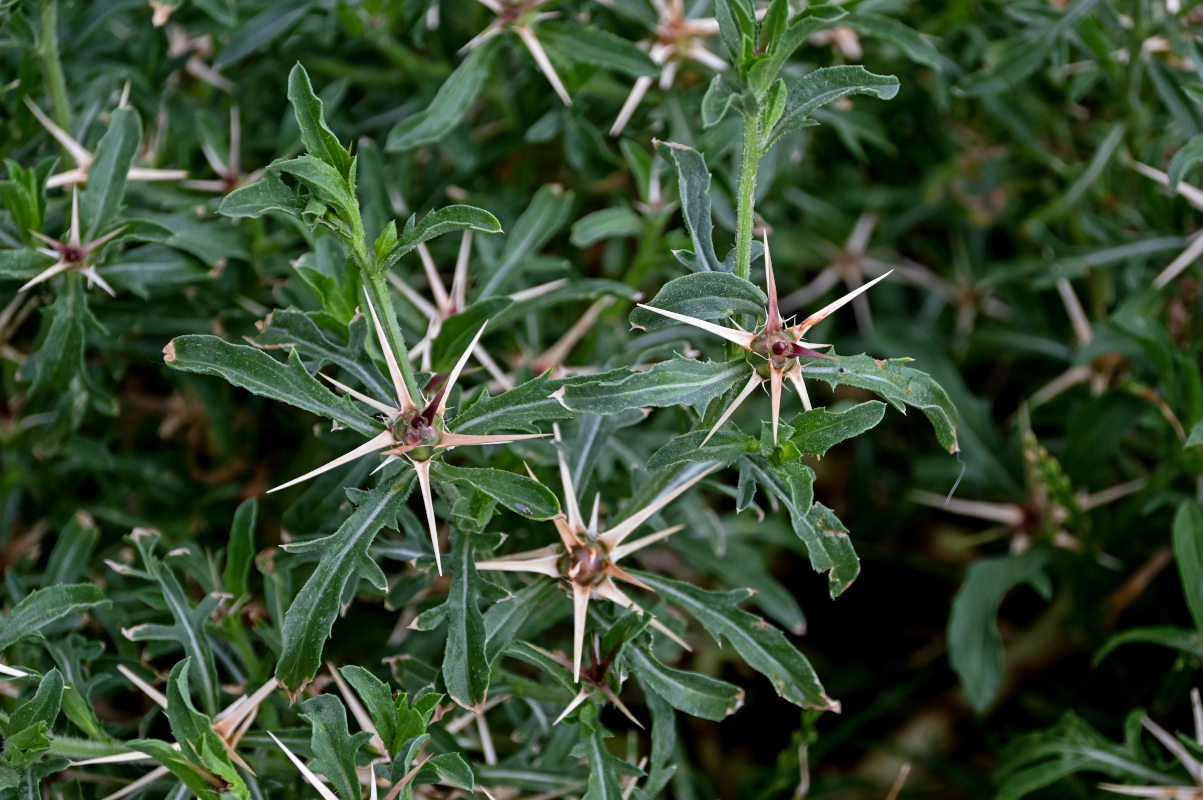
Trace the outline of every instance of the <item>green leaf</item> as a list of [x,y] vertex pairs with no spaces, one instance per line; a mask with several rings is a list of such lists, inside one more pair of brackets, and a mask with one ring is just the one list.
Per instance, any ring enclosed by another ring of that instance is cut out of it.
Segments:
[[993,698],[1002,677],[1004,662],[1004,650],[996,619],[1003,596],[1015,586],[1025,583],[1031,586],[1047,599],[1053,589],[1044,568],[1048,557],[1042,551],[1032,550],[1018,556],[980,559],[970,566],[964,582],[954,597],[947,633],[950,661],[976,710],[983,711]]
[[649,650],[642,647],[632,646],[624,649],[624,657],[643,686],[655,692],[677,709],[693,716],[716,721],[721,720],[738,710],[744,703],[744,692],[733,684],[698,673],[674,669],[663,664]]
[[80,195],[80,231],[83,242],[90,241],[105,232],[120,212],[127,184],[127,176],[141,144],[142,128],[137,112],[123,106],[113,111],[110,126],[97,145],[94,158],[88,169],[87,185]]
[[432,474],[438,480],[474,488],[498,501],[508,508],[530,519],[545,520],[560,514],[559,503],[554,493],[541,483],[526,476],[491,468],[460,468],[441,462],[435,462]]
[[[261,51],[273,42],[281,41],[295,25],[309,13],[313,3],[307,0],[286,6],[268,6],[250,19],[238,24],[224,44],[214,62],[214,66],[220,69],[231,65],[254,53]],[[236,14],[231,8],[228,14],[236,18]],[[197,6],[212,4],[197,2]],[[233,26],[234,21],[227,24]]]
[[548,184],[540,187],[527,207],[512,227],[497,263],[489,271],[478,293],[480,299],[503,293],[512,281],[521,275],[523,265],[531,261],[531,257],[549,241],[569,220],[573,206],[573,195],[557,184]]
[[[179,752],[190,763],[205,770],[226,784],[223,796],[227,793],[244,800],[249,797],[248,788],[230,760],[229,755],[221,739],[212,727],[212,720],[192,705],[188,690],[189,658],[175,664],[168,679],[165,693],[167,697],[167,715],[173,737],[180,747]],[[129,745],[135,749],[141,749],[134,742]],[[207,794],[216,795],[211,789]]]
[[801,124],[816,109],[844,97],[855,94],[871,95],[883,100],[889,100],[896,96],[899,86],[898,77],[873,74],[860,66],[843,65],[816,69],[799,79],[790,81],[783,115],[773,128],[769,138],[770,142],[774,141],[784,132]]
[[831,411],[825,408],[817,408],[798,415],[788,423],[794,429],[790,440],[802,453],[824,455],[829,448],[847,439],[852,438],[876,426],[884,416],[886,404],[876,401],[868,401],[841,411]]
[[99,538],[100,532],[95,522],[86,512],[78,511],[61,530],[52,549],[42,576],[43,586],[50,586],[73,583],[85,575],[92,563],[91,558]]
[[624,73],[633,77],[657,77],[662,69],[636,44],[598,27],[571,22],[544,22],[539,25],[538,34],[544,45],[570,63],[579,62]]
[[447,602],[447,637],[442,670],[448,693],[453,700],[466,708],[479,710],[488,690],[490,670],[485,650],[486,638],[484,620],[479,608],[479,578],[475,566],[472,544],[469,535],[456,536],[453,548],[454,570]]
[[516,637],[522,625],[530,616],[544,607],[547,601],[559,594],[556,582],[552,580],[537,580],[512,595],[493,604],[484,612],[484,623],[486,634],[486,656],[491,665],[501,653]]
[[243,389],[337,421],[366,436],[376,436],[381,430],[380,425],[353,405],[349,399],[336,396],[306,371],[296,350],[290,352],[287,365],[263,351],[249,346],[233,344],[211,335],[187,335],[173,339],[164,350],[164,360],[170,366],[184,371],[218,376]]
[[675,253],[678,259],[694,272],[733,272],[732,268],[719,260],[714,250],[711,211],[710,189],[711,177],[702,154],[688,146],[667,142],[661,142],[658,153],[671,159],[677,172],[683,220],[693,243],[693,253]]
[[[384,577],[370,554],[370,547],[380,529],[395,522],[397,511],[413,484],[413,472],[406,472],[401,478],[383,483],[370,492],[353,494],[358,506],[334,534],[314,540],[289,546],[289,552],[306,552],[318,556],[317,566],[291,603],[285,615],[281,635],[282,650],[275,675],[289,691],[296,693],[315,675],[321,664],[321,654],[339,611],[343,594],[348,583],[359,574]],[[382,591],[388,587],[380,585]]]
[[324,203],[333,206],[344,221],[349,222],[359,217],[359,206],[345,177],[334,167],[314,155],[306,154],[291,159],[274,161],[271,165],[271,169],[285,172],[296,178]]
[[44,388],[58,393],[66,392],[75,376],[82,375],[87,324],[98,325],[88,307],[88,300],[79,276],[72,274],[67,276],[62,289],[43,313],[50,318],[50,326],[45,338],[29,360],[22,366],[22,377],[32,371],[33,375],[32,387],[35,391]]
[[290,72],[288,80],[288,98],[299,126],[302,144],[310,155],[333,168],[339,177],[344,179],[348,176],[351,162],[350,154],[326,124],[323,111],[323,103],[314,93],[308,74],[299,61]]
[[1173,649],[1198,659],[1203,659],[1203,636],[1199,631],[1175,626],[1150,626],[1127,629],[1111,637],[1095,655],[1093,661],[1096,665],[1104,658],[1121,645],[1135,643],[1154,644]]
[[684,405],[703,407],[738,382],[745,382],[750,368],[745,360],[739,359],[727,362],[702,361],[676,356],[671,360],[659,363],[644,372],[609,373],[603,379],[564,385],[563,404],[572,411],[613,415],[632,408]]
[[427,144],[440,141],[456,127],[478,97],[492,69],[494,47],[492,42],[486,42],[480,46],[472,49],[461,63],[442,85],[433,99],[423,110],[396,124],[388,133],[384,150],[392,152],[402,152]]
[[8,279],[25,281],[34,277],[43,270],[55,263],[55,259],[33,249],[20,249],[16,250],[0,250],[0,279]]
[[[766,316],[767,296],[755,284],[727,272],[700,272],[679,277],[666,283],[647,305],[668,311],[712,322],[722,322],[731,317],[744,315],[755,317],[758,325]],[[650,331],[658,330],[682,324],[670,318],[642,308],[635,308],[629,318],[632,326]]]
[[341,674],[353,688],[371,717],[378,733],[390,755],[396,755],[402,743],[397,741],[398,723],[398,711],[392,694],[387,685],[364,667],[357,665],[348,665],[338,668]]
[[959,450],[956,428],[958,416],[955,408],[945,392],[927,373],[905,366],[911,360],[906,358],[878,360],[862,355],[838,357],[834,361],[820,360],[806,364],[803,369],[803,376],[822,380],[831,386],[848,385],[871,390],[904,414],[906,405],[919,408],[931,422],[940,444],[952,454]]
[[823,710],[839,710],[839,703],[827,696],[808,661],[786,638],[782,632],[759,617],[739,609],[738,604],[750,596],[749,590],[722,592],[705,590],[686,583],[641,572],[637,575],[651,586],[661,598],[687,611],[721,644],[724,639],[730,643],[749,666],[767,677],[781,696],[798,706]]
[[605,743],[605,739],[610,737],[610,733],[600,725],[596,707],[591,704],[586,704],[580,714],[583,735],[579,743],[572,751],[573,756],[586,758],[589,762],[589,775],[586,792],[581,800],[623,800],[621,777],[625,775],[643,775],[641,770],[611,754]]
[[475,776],[471,767],[460,753],[444,753],[435,756],[426,762],[423,772],[428,770],[434,774],[434,780],[428,780],[420,773],[415,778],[415,783],[445,783],[471,792],[475,785]]
[[362,797],[356,765],[356,754],[371,738],[371,732],[361,731],[352,736],[349,732],[346,711],[341,700],[331,694],[322,694],[307,700],[302,704],[304,712],[301,716],[312,726],[310,745],[315,756],[309,766],[329,779],[337,795],[343,800],[358,800]]
[[1184,448],[1196,447],[1203,446],[1203,421],[1193,427],[1188,436],[1184,445]]
[[842,9],[828,5],[812,6],[792,17],[779,37],[768,44],[768,55],[756,62],[749,71],[748,84],[758,97],[762,97],[768,90],[794,51],[816,32],[833,25],[848,14]]
[[0,651],[26,638],[40,635],[43,628],[60,619],[110,602],[98,586],[91,584],[81,583],[46,587],[34,591],[27,595],[10,611],[0,618]]
[[248,592],[248,578],[255,554],[254,536],[257,514],[257,500],[253,497],[241,503],[236,510],[230,530],[230,537],[226,552],[226,565],[222,578],[224,589],[235,598],[241,597]]
[[50,747],[51,741],[50,731],[60,712],[64,688],[64,678],[57,668],[53,668],[43,676],[33,697],[20,705],[13,711],[4,729],[3,763],[8,766],[23,768],[33,763]]
[[493,215],[483,209],[466,205],[452,205],[430,211],[418,223],[412,215],[404,227],[395,244],[381,263],[380,270],[387,270],[402,257],[413,250],[420,244],[428,240],[452,231],[471,230],[489,233],[496,233],[501,231],[500,223]]
[[703,98],[700,110],[704,128],[710,128],[722,121],[739,98],[739,88],[733,84],[728,74],[724,72],[715,75],[712,79]]
[[1197,502],[1187,501],[1180,505],[1174,518],[1172,530],[1173,550],[1187,604],[1198,632],[1203,635],[1203,510]]
[[363,317],[347,326],[347,340],[345,344],[319,325],[310,315],[292,308],[274,310],[268,315],[255,342],[260,347],[290,346],[298,349],[309,370],[316,371],[332,363],[357,380],[367,394],[379,398],[387,398],[395,391],[369,355],[366,344],[368,323]]
[[453,315],[445,320],[439,333],[431,345],[431,370],[436,373],[449,373],[483,325],[512,305],[512,301],[503,297],[495,297],[472,304],[462,311]]
[[646,464],[647,470],[658,471],[684,463],[697,462],[721,462],[728,465],[744,455],[756,452],[759,446],[758,440],[739,431],[731,425],[715,432],[706,444],[702,445],[702,440],[707,437],[708,431],[694,431],[674,438],[650,456]]
[[559,384],[542,375],[492,398],[482,391],[448,426],[455,432],[465,434],[482,434],[500,431],[538,432],[538,422],[566,419],[572,415],[552,394]]
[[150,739],[131,740],[126,743],[129,748],[148,755],[182,781],[192,792],[195,796],[204,800],[218,800],[219,795],[217,788],[222,782],[207,770],[195,764],[167,742]]
[[640,216],[628,207],[620,206],[595,211],[577,220],[571,227],[570,241],[573,246],[583,248],[602,240],[640,235],[644,228],[644,223]]
[[284,183],[276,171],[268,170],[259,181],[233,190],[222,199],[218,209],[219,213],[232,218],[257,218],[273,211],[278,211],[300,220],[305,204],[295,191]]
[[1198,163],[1203,160],[1203,133],[1193,137],[1175,154],[1170,163],[1167,170],[1169,181],[1169,188],[1172,190],[1176,189],[1179,183],[1188,172]]
[[896,19],[882,15],[855,13],[842,23],[866,38],[874,38],[898,48],[906,58],[913,62],[927,67],[938,72],[943,69],[939,49],[911,27]]

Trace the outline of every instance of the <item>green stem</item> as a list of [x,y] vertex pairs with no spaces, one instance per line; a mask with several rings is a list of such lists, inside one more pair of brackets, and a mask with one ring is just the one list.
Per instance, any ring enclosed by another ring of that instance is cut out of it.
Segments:
[[42,64],[43,76],[51,102],[53,119],[64,130],[70,129],[70,112],[65,81],[57,44],[57,3],[53,0],[43,1],[40,22],[40,28],[35,48]]
[[744,109],[744,120],[743,144],[737,198],[737,208],[736,275],[746,280],[750,278],[751,245],[754,223],[754,199],[757,170],[761,154],[759,132],[759,112],[755,109]]

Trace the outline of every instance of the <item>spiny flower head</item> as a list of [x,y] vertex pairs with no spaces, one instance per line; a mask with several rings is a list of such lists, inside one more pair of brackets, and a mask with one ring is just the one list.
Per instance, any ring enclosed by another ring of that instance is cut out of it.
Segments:
[[768,380],[770,384],[773,436],[776,444],[779,421],[780,398],[783,382],[787,379],[795,386],[807,411],[812,410],[812,406],[802,378],[803,368],[802,359],[833,358],[817,351],[830,345],[806,341],[804,337],[811,328],[888,276],[892,270],[846,294],[794,325],[787,325],[780,314],[777,289],[766,235],[764,242],[764,254],[768,302],[765,326],[757,331],[746,331],[740,328],[730,328],[686,315],[641,304],[641,308],[712,333],[736,344],[762,359],[763,363],[756,364],[747,383],[724,412],[703,441],[703,445],[729,418],[755,387]]

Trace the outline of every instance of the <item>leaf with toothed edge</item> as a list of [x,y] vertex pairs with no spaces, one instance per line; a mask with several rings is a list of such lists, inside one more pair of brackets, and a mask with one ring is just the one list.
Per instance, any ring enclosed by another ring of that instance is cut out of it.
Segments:
[[452,205],[430,211],[418,222],[415,215],[408,219],[396,242],[380,262],[379,271],[384,272],[398,262],[400,258],[417,248],[419,244],[449,232],[469,230],[491,233],[501,233],[501,226],[495,216],[484,210],[470,205]]
[[638,571],[635,575],[645,581],[663,600],[687,611],[721,644],[725,640],[731,644],[749,666],[769,678],[780,695],[800,707],[839,711],[839,703],[827,696],[808,660],[789,642],[781,631],[755,615],[742,610],[737,606],[751,594],[748,590],[721,592],[705,590],[686,583]]
[[339,698],[331,694],[321,694],[304,701],[302,717],[311,725],[310,745],[314,755],[309,767],[329,779],[333,785],[337,795],[345,800],[358,800],[362,796],[357,772],[356,755],[373,736],[369,731],[360,731],[353,735],[349,731],[345,706]]
[[758,451],[758,441],[730,425],[715,432],[703,446],[702,441],[709,435],[707,431],[695,431],[673,438],[649,457],[646,465],[649,470],[656,471],[689,462],[721,462],[728,465],[743,456]]
[[291,551],[307,551],[319,557],[317,566],[289,606],[284,618],[281,635],[282,650],[275,673],[278,680],[294,694],[312,679],[321,665],[321,654],[339,611],[345,586],[357,575],[364,574],[372,578],[381,590],[386,588],[383,573],[370,555],[370,546],[381,528],[395,524],[397,510],[415,482],[414,472],[408,470],[393,481],[387,481],[368,492],[349,492],[358,507],[334,534],[287,548]]
[[655,692],[677,709],[694,716],[714,721],[719,721],[732,714],[742,706],[744,701],[744,691],[733,684],[698,673],[674,669],[663,664],[647,649],[635,645],[624,649],[623,656],[642,685]]
[[457,703],[469,709],[478,709],[484,701],[489,686],[490,670],[486,652],[486,635],[484,618],[479,609],[480,594],[478,586],[480,579],[476,571],[471,536],[462,534],[453,538],[452,566],[453,576],[447,602],[447,639],[443,662],[443,678],[449,695]]
[[553,394],[562,383],[550,380],[545,373],[499,395],[489,396],[484,390],[465,404],[462,412],[450,421],[449,428],[458,434],[482,434],[500,431],[539,432],[538,422],[568,419],[572,414]]
[[674,252],[679,261],[695,272],[731,272],[727,265],[716,256],[713,241],[713,223],[711,215],[711,201],[709,195],[711,176],[702,154],[692,148],[674,143],[659,142],[658,153],[672,160],[677,172],[683,219],[693,244],[693,252]]
[[834,445],[865,432],[879,423],[884,416],[885,404],[878,401],[867,401],[841,411],[831,411],[825,408],[817,408],[795,416],[788,424],[793,430],[789,439],[801,453],[823,455]]
[[8,612],[0,617],[0,651],[30,636],[40,636],[42,628],[60,619],[110,602],[99,587],[91,584],[80,583],[45,587],[34,591],[27,595]]
[[642,776],[644,772],[633,765],[614,756],[609,750],[604,741],[612,735],[599,722],[597,709],[592,703],[586,703],[582,708],[580,714],[583,735],[578,745],[571,751],[573,756],[589,759],[589,775],[587,788],[582,800],[623,800],[621,776]]

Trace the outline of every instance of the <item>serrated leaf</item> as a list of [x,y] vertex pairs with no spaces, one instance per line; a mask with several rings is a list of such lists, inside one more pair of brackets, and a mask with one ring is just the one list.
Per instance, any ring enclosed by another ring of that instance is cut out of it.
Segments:
[[82,240],[87,242],[104,233],[120,212],[127,184],[127,176],[141,144],[142,126],[137,114],[132,108],[122,107],[113,111],[109,127],[98,143],[92,163],[88,168],[87,186],[80,194],[80,229]]
[[746,381],[749,366],[742,358],[727,362],[702,361],[676,356],[671,360],[659,363],[644,372],[629,372],[593,381],[564,385],[563,403],[572,411],[603,414],[613,414],[635,408],[683,405],[702,407],[740,381]]
[[315,569],[291,603],[285,615],[281,633],[282,650],[276,670],[276,678],[294,694],[310,681],[321,665],[321,655],[339,611],[342,596],[349,581],[366,569],[370,572],[369,564],[379,570],[371,560],[370,547],[380,529],[395,523],[397,511],[412,486],[414,475],[408,471],[394,481],[385,482],[371,491],[359,494],[357,510],[333,534],[305,544],[305,550],[320,556]]
[[490,670],[485,648],[486,638],[484,620],[479,608],[479,577],[476,571],[472,544],[468,535],[456,536],[453,548],[453,575],[447,602],[447,638],[443,662],[443,677],[448,693],[453,700],[466,708],[477,709],[484,701],[489,685]]
[[572,414],[552,394],[559,384],[542,375],[494,397],[484,395],[475,400],[450,422],[449,426],[455,433],[470,434],[482,434],[500,431],[538,432],[538,422],[566,419]]
[[28,637],[41,635],[41,629],[60,619],[110,602],[98,586],[91,584],[74,584],[50,586],[36,590],[27,595],[10,611],[0,618],[0,651]]
[[1002,677],[1004,662],[1004,650],[996,619],[1003,596],[1014,587],[1023,583],[1029,584],[1047,599],[1053,589],[1044,569],[1048,555],[1037,549],[1017,556],[980,559],[972,564],[954,598],[947,633],[950,661],[973,705],[979,712],[985,709],[993,698]]
[[[668,282],[660,290],[646,305],[712,322],[723,322],[732,316],[753,316],[758,324],[766,317],[767,297],[756,285],[733,274],[722,272],[702,272],[682,276]],[[652,331],[680,325],[677,321],[643,308],[635,308],[629,318],[632,326]]]
[[648,650],[642,647],[632,646],[624,649],[624,656],[636,676],[645,687],[655,692],[677,709],[693,716],[716,721],[721,720],[738,710],[744,703],[744,692],[737,686],[699,673],[674,669],[663,664]]
[[470,51],[463,61],[445,81],[429,104],[421,111],[396,124],[388,133],[384,150],[392,152],[401,152],[440,140],[455,128],[479,95],[491,71],[494,49],[490,41]]
[[958,414],[945,391],[926,373],[906,366],[910,359],[877,360],[862,354],[854,356],[838,356],[832,361],[824,360],[806,364],[803,369],[803,376],[822,380],[831,386],[848,385],[866,389],[877,394],[897,409],[904,412],[906,406],[918,407],[928,418],[934,428],[938,442],[949,452],[957,452],[959,448],[956,429]]
[[299,127],[302,144],[310,155],[333,168],[340,179],[348,176],[351,160],[350,155],[327,125],[324,118],[323,103],[314,92],[308,74],[298,61],[289,73],[287,94]]
[[347,665],[339,668],[341,674],[353,688],[368,712],[379,735],[390,755],[395,755],[401,743],[397,741],[398,723],[398,712],[392,693],[386,684],[364,667],[357,665]]
[[746,590],[719,592],[702,589],[686,583],[641,572],[637,574],[663,599],[687,611],[721,644],[724,640],[729,641],[748,665],[768,678],[782,697],[801,707],[825,710],[839,710],[839,704],[826,695],[813,669],[805,657],[789,642],[781,631],[760,618],[738,608],[737,604],[750,596]]
[[713,243],[713,225],[709,192],[711,177],[703,157],[698,151],[683,145],[662,143],[658,149],[660,154],[671,159],[677,171],[683,219],[693,244],[693,253],[684,260],[681,253],[676,254],[679,260],[695,272],[713,271],[718,272],[733,271],[716,256]]
[[842,9],[827,5],[809,7],[793,16],[785,27],[780,36],[768,44],[768,54],[755,62],[749,71],[747,80],[748,84],[758,97],[762,97],[768,90],[794,51],[816,32],[833,25],[848,14]]
[[501,225],[491,213],[477,207],[466,205],[452,205],[430,211],[418,223],[413,216],[407,222],[397,240],[380,266],[381,271],[387,270],[402,257],[413,250],[421,243],[449,232],[467,230],[496,233],[501,231]]
[[369,396],[388,398],[395,390],[390,386],[386,377],[368,355],[366,344],[368,324],[364,317],[352,322],[347,329],[347,340],[344,345],[328,331],[320,327],[309,314],[291,308],[275,310],[266,319],[254,343],[264,347],[290,345],[299,350],[302,357],[311,360],[306,364],[311,369],[319,370],[328,364],[333,364],[355,378]]
[[300,219],[305,205],[295,190],[285,184],[276,171],[268,170],[259,181],[233,190],[223,198],[218,208],[219,213],[232,218],[257,218],[273,211],[278,211],[295,218]]
[[225,784],[223,796],[227,794],[245,800],[249,797],[249,791],[241,776],[234,767],[224,744],[212,726],[212,720],[193,706],[189,696],[188,679],[190,669],[187,657],[173,668],[166,684],[167,716],[174,739],[179,745],[179,752],[188,762],[218,778]]
[[604,741],[610,737],[610,732],[601,726],[597,718],[597,709],[591,704],[586,704],[580,714],[583,735],[579,743],[572,751],[572,755],[589,759],[589,776],[586,791],[581,800],[623,800],[621,777],[625,775],[642,776],[641,770],[611,754]]
[[876,426],[884,416],[886,404],[876,401],[868,401],[841,411],[833,412],[825,408],[817,408],[798,415],[788,422],[793,429],[790,440],[802,453],[824,455],[829,448],[847,439],[852,438]]
[[697,462],[721,462],[728,465],[744,455],[756,452],[759,444],[757,440],[732,427],[726,427],[715,432],[704,446],[701,441],[708,436],[708,431],[694,431],[674,438],[649,457],[646,466],[648,470],[657,471],[684,463]]
[[176,369],[221,377],[230,383],[258,395],[283,402],[304,410],[333,419],[367,436],[374,436],[381,431],[381,425],[358,409],[346,398],[339,397],[318,382],[304,367],[295,348],[289,355],[287,365],[259,349],[230,343],[211,335],[185,335],[172,340],[164,351],[166,364]]
[[271,165],[271,169],[285,172],[293,176],[310,190],[318,200],[325,204],[333,206],[343,220],[348,221],[358,218],[359,211],[358,202],[351,192],[346,180],[337,168],[313,155],[306,154],[291,159],[274,161]]
[[309,767],[330,780],[337,795],[343,800],[360,800],[362,796],[356,765],[356,754],[371,738],[371,732],[361,731],[353,735],[349,732],[345,707],[339,698],[329,694],[321,694],[307,700],[302,705],[303,711],[302,716],[312,727],[310,743],[314,756]]
[[1172,528],[1173,550],[1187,604],[1198,632],[1203,636],[1203,510],[1197,502],[1187,501],[1180,505],[1175,515]]

